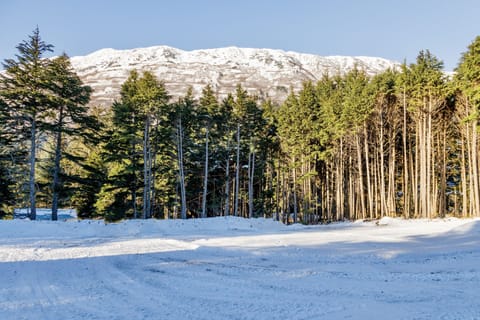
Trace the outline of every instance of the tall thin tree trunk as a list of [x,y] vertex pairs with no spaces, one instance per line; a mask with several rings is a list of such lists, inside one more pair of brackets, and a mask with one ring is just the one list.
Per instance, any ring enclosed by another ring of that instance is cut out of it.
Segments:
[[[138,186],[137,175],[136,168],[137,170],[137,159],[136,154],[137,142],[136,138],[132,138],[131,153],[131,158],[133,170],[133,177],[131,193],[132,195],[133,209],[133,213],[134,219],[138,219],[137,197],[137,190]],[[134,113],[132,122],[136,125],[136,121],[137,119],[135,114]]]
[[[387,202],[385,198],[385,178],[386,180],[384,166],[385,162],[384,155],[384,123],[383,110],[380,110],[380,136],[379,143],[380,163],[379,167],[380,171],[380,179],[379,177],[380,183],[380,205],[381,209],[380,212],[380,216],[383,217],[388,212],[387,207]],[[389,187],[391,182],[389,178]],[[395,155],[390,155],[391,158]]]
[[431,201],[433,194],[433,181],[432,151],[432,141],[433,137],[432,128],[432,111],[433,113],[431,97],[429,97],[428,106],[427,130],[426,145],[426,165],[427,163],[426,170],[426,188],[427,186],[426,193],[426,213],[428,218],[432,218],[433,213],[432,210],[432,205]]
[[473,189],[474,209],[474,213],[477,217],[480,213],[480,185],[479,178],[478,147],[478,141],[477,126],[478,124],[476,120],[472,124],[472,145],[471,149],[472,153],[471,161],[471,165],[473,169]]
[[180,185],[181,207],[181,219],[186,219],[186,210],[187,212],[186,203],[186,199],[185,180],[183,164],[183,131],[181,119],[179,117],[177,125],[177,149],[178,161],[180,181]]
[[[275,221],[279,221],[280,219],[280,210],[281,212],[280,205],[280,196],[281,192],[280,188],[281,184],[281,170],[280,166],[281,166],[280,158],[277,156],[278,165],[276,177],[275,183],[276,181],[275,200],[275,214],[274,212]],[[274,171],[275,169],[275,165],[273,169]]]
[[240,163],[240,124],[237,124],[237,136],[236,165],[235,186],[234,208],[234,216],[238,216],[238,211],[239,191],[239,183]]
[[407,116],[406,95],[404,87],[403,96],[403,153],[403,158],[404,182],[403,186],[404,188],[403,192],[404,206],[404,217],[407,218],[410,216],[410,203],[409,180],[409,167],[408,163],[407,144]]
[[253,202],[253,183],[254,179],[255,159],[255,152],[252,151],[249,156],[249,182],[248,186],[249,200],[249,218],[252,218],[253,216],[254,207]]
[[149,133],[150,119],[148,115],[145,120],[144,131],[143,147],[144,173],[144,180],[143,203],[143,220],[148,218],[150,199],[149,201],[150,190],[150,186],[149,162]]
[[293,205],[294,209],[293,216],[293,223],[295,223],[297,222],[298,212],[297,193],[297,181],[295,163],[296,163],[296,159],[294,157],[294,163],[292,179],[293,177]]
[[363,170],[363,166],[361,152],[362,154],[361,148],[360,137],[358,133],[357,134],[356,140],[357,158],[357,163],[359,172],[358,175],[358,195],[360,199],[361,211],[362,219],[366,219],[366,209],[364,193],[364,189]]
[[29,187],[30,209],[30,220],[36,220],[36,201],[35,178],[35,173],[36,151],[36,120],[34,115],[31,121],[31,139],[30,162],[30,166]]
[[229,175],[230,167],[230,161],[228,151],[228,143],[227,145],[227,150],[226,169],[226,178],[225,189],[225,216],[228,216],[230,213],[230,173]]
[[152,216],[152,208],[153,204],[152,197],[154,189],[153,180],[153,150],[151,141],[149,138],[148,145],[148,205],[147,218],[151,218]]
[[[150,152],[150,183],[151,187],[150,200],[150,217],[152,217],[155,212],[155,210],[157,206],[156,199],[155,178],[155,170],[157,162],[157,148],[158,144],[155,138],[154,142],[154,146],[150,146],[151,151]],[[158,132],[156,131],[158,127],[158,123],[157,123],[155,124],[154,125],[155,129],[156,137],[158,137]]]
[[[466,164],[466,159],[465,144],[466,142],[464,137],[462,137],[461,146],[461,179],[462,207],[462,213],[463,217],[465,217],[469,216],[468,203],[467,175]],[[462,130],[466,130],[468,129],[463,128]],[[468,135],[468,130],[467,132]]]
[[440,183],[441,187],[440,193],[440,197],[439,213],[442,218],[446,215],[448,207],[447,200],[447,173],[446,175],[447,167],[447,131],[445,122],[443,126],[442,149],[442,158],[441,175],[441,179]]
[[[396,150],[394,140],[394,136],[391,141],[391,148],[390,157],[389,164],[390,162],[389,169],[389,180],[387,204],[388,208],[387,212],[389,216],[395,216],[396,214],[395,188],[395,180],[396,158]],[[407,168],[404,169],[407,170]]]
[[203,189],[202,202],[202,218],[206,218],[207,217],[206,208],[207,195],[208,179],[208,164],[209,152],[208,147],[209,131],[207,127],[206,133],[205,152],[205,158],[204,179]]
[[58,208],[59,188],[60,184],[59,183],[59,178],[61,155],[62,136],[63,116],[63,106],[59,113],[59,118],[56,138],[55,155],[54,166],[53,179],[53,183],[52,187],[53,191],[52,208],[52,220],[54,221],[58,220]]
[[364,144],[365,164],[366,170],[367,186],[368,206],[368,210],[369,218],[373,218],[373,196],[371,180],[369,153],[368,134],[366,124],[365,122],[363,127],[364,131]]

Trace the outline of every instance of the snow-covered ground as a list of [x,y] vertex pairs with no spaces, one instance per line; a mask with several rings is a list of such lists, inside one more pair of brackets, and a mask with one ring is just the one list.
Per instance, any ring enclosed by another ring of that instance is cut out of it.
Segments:
[[285,226],[269,220],[259,219],[249,220],[229,217],[199,220],[131,221],[107,225],[99,221],[60,222],[0,221],[0,319],[260,319],[480,319],[480,220],[403,220],[383,219],[378,222],[337,223],[326,226]]

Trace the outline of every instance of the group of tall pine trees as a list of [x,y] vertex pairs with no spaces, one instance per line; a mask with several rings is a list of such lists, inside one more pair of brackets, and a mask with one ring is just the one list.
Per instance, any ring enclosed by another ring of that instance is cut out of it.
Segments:
[[[15,59],[7,59],[4,63],[5,73],[1,75],[0,94],[0,104],[1,152],[0,159],[1,167],[2,193],[1,206],[4,213],[15,206],[29,204],[31,220],[36,218],[37,196],[40,174],[37,169],[41,167],[48,171],[49,203],[52,209],[52,218],[56,221],[60,197],[63,190],[62,181],[62,159],[65,148],[65,139],[75,136],[86,141],[93,139],[97,121],[88,114],[86,105],[89,100],[91,89],[83,84],[71,67],[69,59],[65,54],[54,59],[43,59],[44,53],[52,51],[53,46],[42,41],[37,28],[29,38],[17,46],[18,54]],[[48,153],[48,162],[39,163],[39,152]]]
[[445,75],[441,61],[428,51],[421,51],[414,63],[370,77],[359,67],[339,75],[325,75],[317,82],[305,82],[299,92],[291,91],[285,101],[278,105],[268,99],[253,96],[239,85],[235,91],[220,101],[211,85],[206,86],[198,99],[189,89],[179,100],[170,97],[163,82],[151,73],[133,70],[122,86],[120,95],[110,108],[88,107],[91,89],[83,84],[73,70],[66,55],[49,60],[42,57],[53,48],[42,41],[37,28],[29,38],[18,46],[18,56],[4,62],[4,73],[0,75],[0,207],[2,216],[11,215],[13,208],[30,207],[30,218],[35,219],[35,207],[50,207],[56,220],[58,207],[75,207],[82,218],[103,218],[114,221],[125,218],[179,218],[230,215],[246,217],[266,216],[287,222],[321,223],[346,219],[373,219],[382,217],[431,218],[451,215],[467,217],[480,215],[480,171],[478,125],[480,98],[480,37],[476,38],[462,56],[453,76]]

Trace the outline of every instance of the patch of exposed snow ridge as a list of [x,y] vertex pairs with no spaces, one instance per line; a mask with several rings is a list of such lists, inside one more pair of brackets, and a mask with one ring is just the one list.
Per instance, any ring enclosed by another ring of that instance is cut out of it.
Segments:
[[347,72],[356,66],[372,76],[389,68],[396,68],[398,63],[385,59],[372,57],[322,56],[280,50],[244,48],[233,47],[187,51],[165,46],[155,46],[153,47],[132,49],[128,50],[102,49],[85,56],[78,56],[71,59],[73,67],[85,83],[94,89],[92,104],[108,106],[118,97],[120,88],[131,70],[148,71],[152,72],[164,82],[170,94],[174,97],[184,96],[188,87],[192,87],[195,95],[199,96],[203,87],[210,83],[221,98],[234,91],[238,83],[250,92],[262,96],[267,96],[278,102],[286,98],[291,86],[296,90],[300,89],[303,81],[309,80],[317,81],[326,73],[330,75]]

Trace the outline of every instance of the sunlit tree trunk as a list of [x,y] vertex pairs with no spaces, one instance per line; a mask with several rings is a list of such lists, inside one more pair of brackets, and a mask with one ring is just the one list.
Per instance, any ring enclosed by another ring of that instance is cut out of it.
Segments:
[[178,164],[179,170],[180,186],[181,206],[180,211],[180,215],[181,219],[186,219],[186,215],[187,209],[186,202],[185,179],[183,161],[183,131],[181,119],[179,117],[177,124],[177,148]]
[[30,166],[29,187],[30,209],[30,214],[29,216],[31,220],[36,220],[36,199],[35,178],[35,174],[36,152],[36,121],[35,116],[32,116],[31,121],[31,128],[30,132],[31,136],[30,139],[31,143],[30,148]]
[[236,166],[235,183],[235,187],[234,206],[234,216],[238,216],[238,212],[239,192],[239,184],[240,164],[240,124],[238,124],[237,127],[237,138],[236,159]]
[[205,155],[204,176],[203,190],[202,199],[202,215],[201,213],[202,218],[206,218],[207,217],[206,208],[207,197],[208,179],[208,171],[209,151],[208,147],[209,141],[209,131],[207,128],[206,132],[205,151]]

